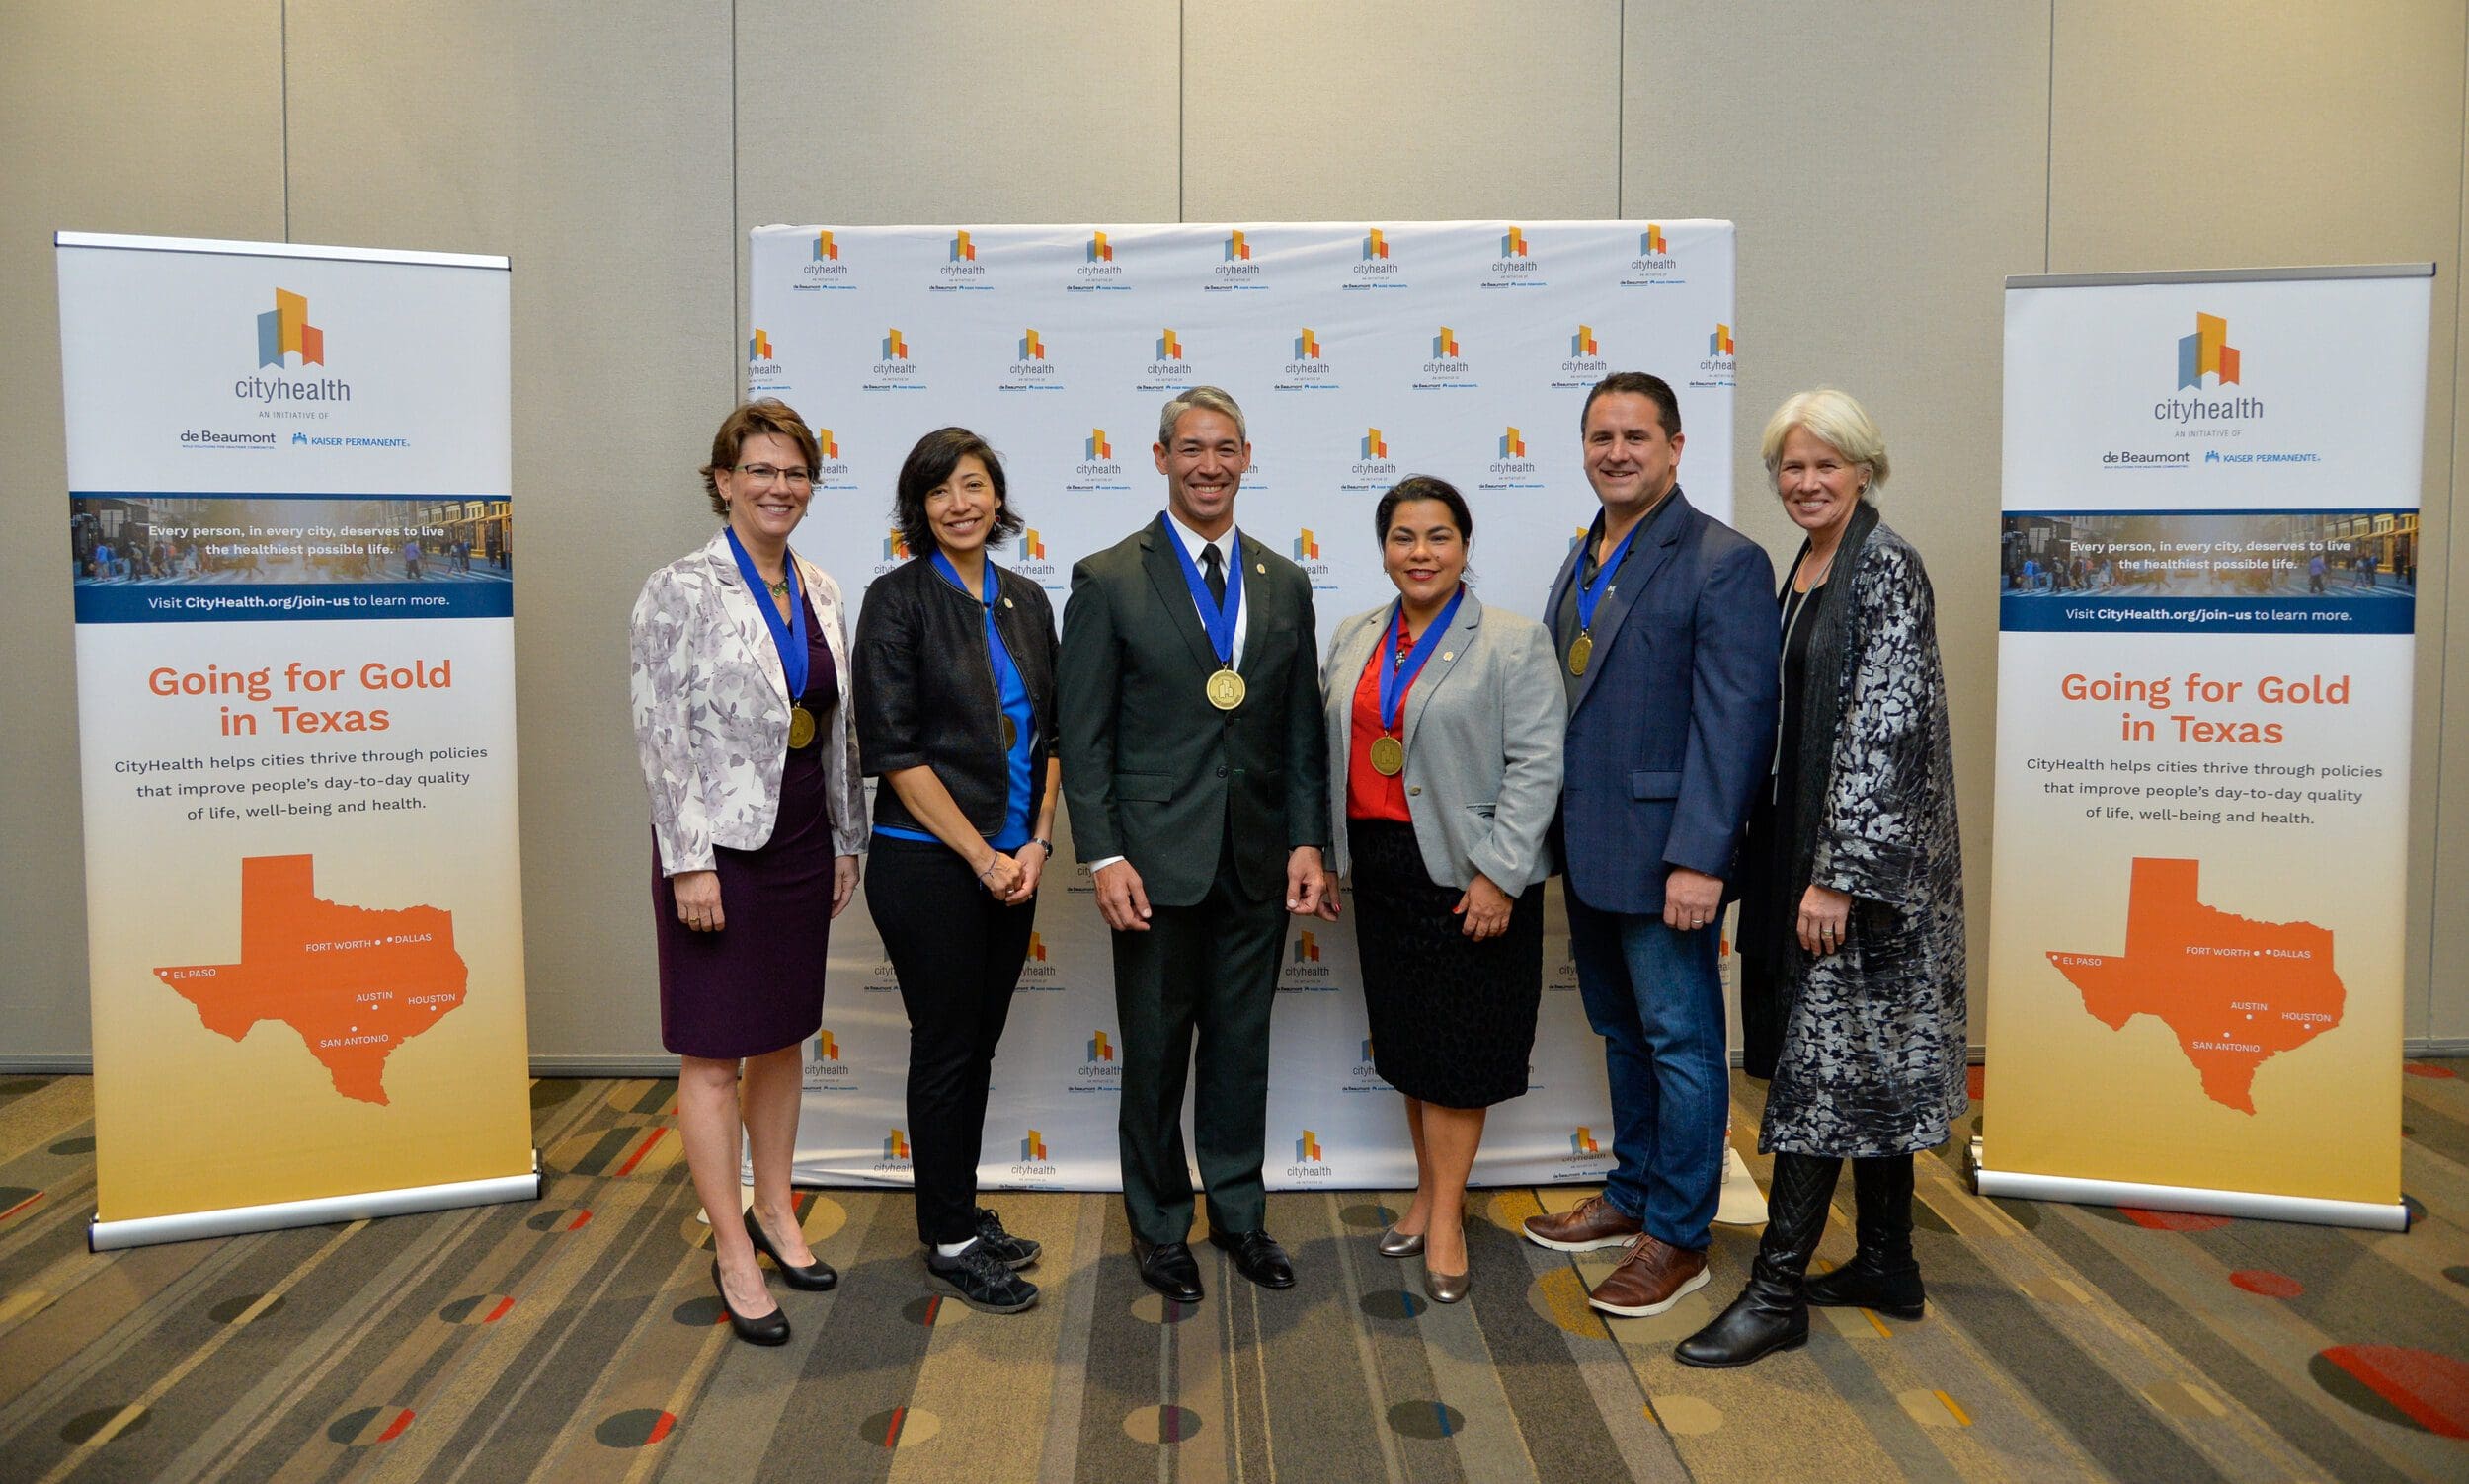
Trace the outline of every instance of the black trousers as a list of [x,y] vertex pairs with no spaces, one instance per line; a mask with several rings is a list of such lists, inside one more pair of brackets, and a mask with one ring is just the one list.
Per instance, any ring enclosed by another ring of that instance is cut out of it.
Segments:
[[1198,1043],[1194,1118],[1198,1164],[1215,1232],[1261,1230],[1266,1211],[1263,1175],[1270,1022],[1287,916],[1282,899],[1250,900],[1239,884],[1229,843],[1206,898],[1189,907],[1154,906],[1149,931],[1111,934],[1124,1068],[1118,1131],[1127,1216],[1135,1235],[1155,1245],[1188,1239],[1194,1210],[1180,1111]]
[[891,959],[911,1026],[907,1104],[919,1236],[930,1245],[963,1241],[976,1235],[977,1174],[993,1060],[1026,955],[1034,921],[1035,901],[1004,907],[984,889],[962,856],[945,846],[877,835],[872,846],[866,885],[867,904]]

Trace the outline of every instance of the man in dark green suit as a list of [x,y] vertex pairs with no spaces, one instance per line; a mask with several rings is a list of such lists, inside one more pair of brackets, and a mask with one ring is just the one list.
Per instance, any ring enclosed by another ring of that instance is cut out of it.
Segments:
[[1282,1289],[1294,1282],[1290,1261],[1266,1231],[1263,1166],[1270,1019],[1287,913],[1315,912],[1324,890],[1322,852],[1327,837],[1326,769],[1310,579],[1297,566],[1234,530],[1234,503],[1251,454],[1238,406],[1216,387],[1196,387],[1165,404],[1154,459],[1166,481],[1168,510],[1122,541],[1075,566],[1058,667],[1060,753],[1075,847],[1090,869],[1112,939],[1123,1062],[1119,1138],[1126,1205],[1143,1279],[1170,1298],[1200,1300],[1199,1269],[1186,1242],[1194,1212],[1179,1115],[1197,1032],[1196,1136],[1213,1240],[1252,1282]]

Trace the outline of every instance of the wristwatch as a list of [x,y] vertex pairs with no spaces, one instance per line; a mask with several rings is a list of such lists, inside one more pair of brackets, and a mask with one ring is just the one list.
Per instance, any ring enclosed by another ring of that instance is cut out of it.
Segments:
[[1034,836],[1026,843],[1032,843],[1040,846],[1051,860],[1055,852],[1054,846],[1051,840],[1041,837]]

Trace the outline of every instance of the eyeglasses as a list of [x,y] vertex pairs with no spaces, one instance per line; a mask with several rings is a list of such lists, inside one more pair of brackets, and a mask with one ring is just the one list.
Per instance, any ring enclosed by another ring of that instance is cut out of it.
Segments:
[[735,472],[759,486],[772,484],[775,479],[784,479],[791,487],[806,487],[812,484],[812,471],[803,467],[782,468],[760,463],[735,466]]

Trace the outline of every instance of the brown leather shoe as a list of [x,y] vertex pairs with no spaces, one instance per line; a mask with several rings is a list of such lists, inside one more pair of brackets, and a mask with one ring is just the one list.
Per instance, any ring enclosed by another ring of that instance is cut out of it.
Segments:
[[1619,1211],[1600,1194],[1591,1196],[1566,1212],[1538,1214],[1527,1218],[1522,1225],[1530,1241],[1556,1251],[1579,1252],[1623,1245],[1641,1231],[1641,1222]]
[[1678,1248],[1640,1231],[1633,1240],[1621,1264],[1592,1290],[1589,1301],[1595,1309],[1627,1317],[1646,1317],[1665,1312],[1686,1294],[1709,1284],[1705,1251]]

